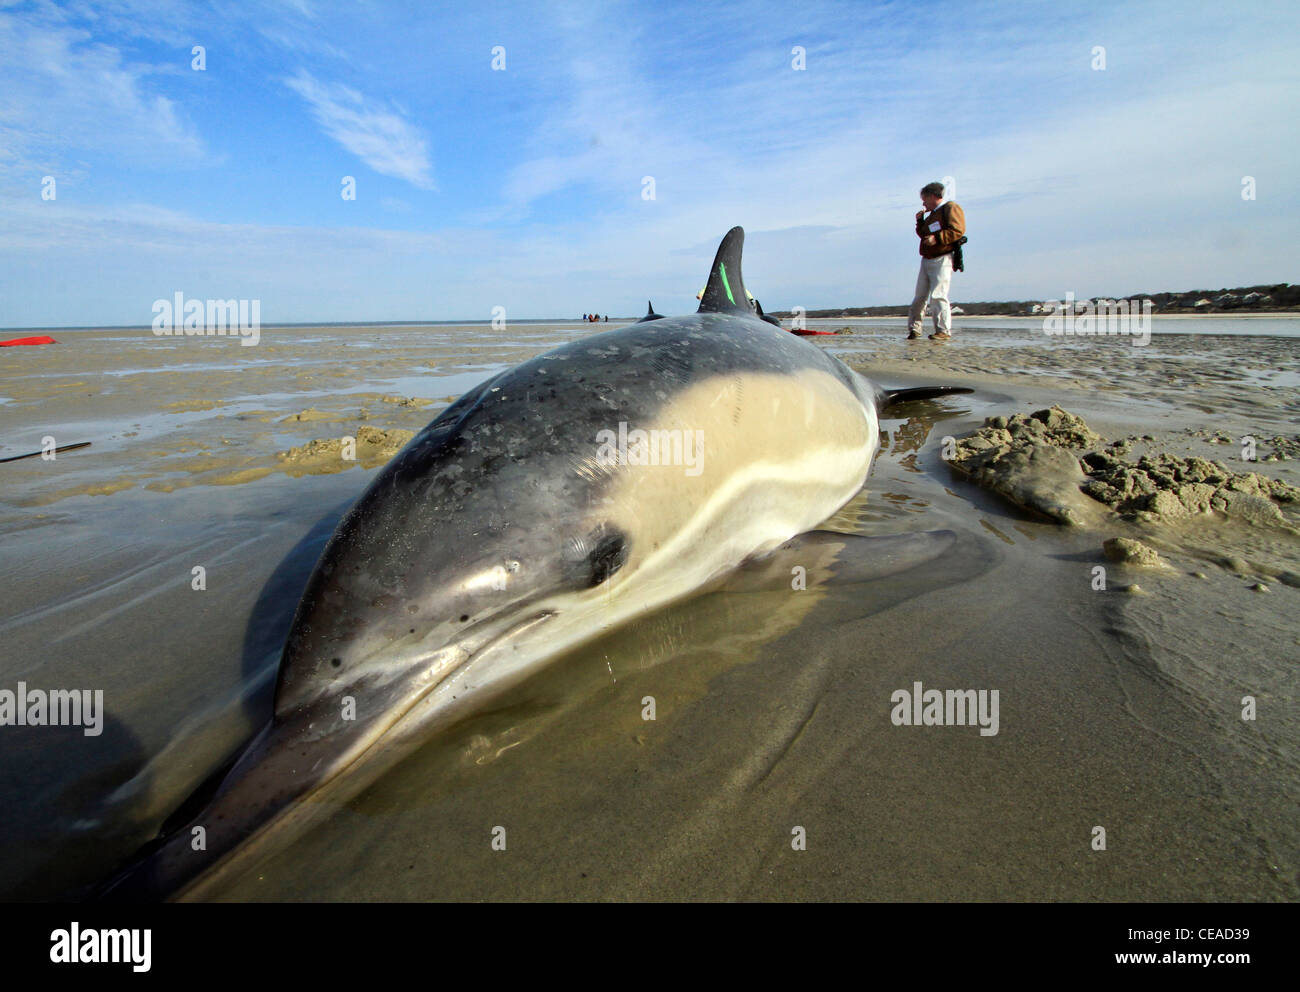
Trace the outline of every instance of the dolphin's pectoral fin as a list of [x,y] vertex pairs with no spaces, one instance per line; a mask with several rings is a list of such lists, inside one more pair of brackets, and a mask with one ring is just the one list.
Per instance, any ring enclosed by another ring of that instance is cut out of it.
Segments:
[[878,407],[883,408],[912,401],[933,399],[953,395],[974,393],[973,389],[967,387],[953,386],[928,386],[922,387],[883,390],[883,395],[878,398]]
[[941,556],[954,546],[958,537],[952,531],[940,530],[883,537],[868,537],[828,531],[814,531],[797,536],[766,555],[744,563],[728,578],[723,587],[727,592],[750,592],[784,590],[818,585],[865,582],[905,572]]

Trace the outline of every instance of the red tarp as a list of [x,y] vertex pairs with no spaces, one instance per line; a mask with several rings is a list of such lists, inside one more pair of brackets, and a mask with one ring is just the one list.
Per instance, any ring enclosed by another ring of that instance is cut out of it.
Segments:
[[52,337],[46,336],[31,336],[33,337],[18,338],[5,341],[0,341],[0,347],[31,345],[40,345],[57,343]]

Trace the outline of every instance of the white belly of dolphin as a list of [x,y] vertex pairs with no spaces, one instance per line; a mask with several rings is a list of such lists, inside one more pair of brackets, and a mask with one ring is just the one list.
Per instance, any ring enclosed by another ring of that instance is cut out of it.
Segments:
[[849,501],[865,483],[878,443],[878,421],[873,405],[862,401],[839,380],[823,371],[806,370],[790,375],[753,372],[702,382],[685,390],[664,407],[653,428],[696,432],[700,442],[694,476],[684,466],[620,466],[608,495],[635,555],[636,567],[614,584],[666,585],[662,592],[670,597],[701,584],[752,555],[772,549],[793,536],[816,526]]

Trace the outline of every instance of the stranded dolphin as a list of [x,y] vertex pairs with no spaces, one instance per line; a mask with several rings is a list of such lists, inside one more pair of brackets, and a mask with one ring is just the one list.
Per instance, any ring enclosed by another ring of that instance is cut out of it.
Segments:
[[[308,581],[281,658],[272,719],[215,787],[189,801],[166,832],[104,890],[123,898],[204,897],[219,869],[250,863],[359,790],[440,728],[465,716],[560,653],[755,562],[826,520],[862,489],[879,445],[879,410],[892,402],[970,390],[938,387],[887,392],[816,347],[760,318],[745,291],[741,270],[743,231],[737,226],[721,242],[697,314],[647,319],[563,345],[489,379],[448,407],[381,470],[339,524]],[[954,536],[941,532],[871,540],[876,574],[900,570],[942,553]]]

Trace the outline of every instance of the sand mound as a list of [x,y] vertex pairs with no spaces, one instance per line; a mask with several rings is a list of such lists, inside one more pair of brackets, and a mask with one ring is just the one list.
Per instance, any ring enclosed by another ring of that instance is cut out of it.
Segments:
[[294,476],[309,474],[327,474],[346,470],[358,464],[365,468],[375,467],[389,461],[414,435],[413,431],[398,429],[381,429],[362,425],[353,437],[314,440],[278,453],[277,458],[285,472]]
[[1083,525],[1093,509],[1079,491],[1086,477],[1074,449],[1090,445],[1100,440],[1080,418],[1056,407],[1030,414],[988,418],[984,427],[958,441],[955,454],[949,463],[981,486],[995,491],[1017,505],[1043,514],[1059,522],[1071,525]]
[[420,409],[431,405],[437,401],[419,397],[383,396],[382,402],[396,405],[400,407],[407,408]]
[[305,422],[325,420],[337,420],[341,418],[334,414],[319,410],[313,407],[291,415],[282,418],[281,422]]
[[1103,550],[1105,555],[1110,561],[1144,567],[1162,567],[1163,563],[1155,550],[1135,539],[1117,537],[1104,541]]
[[1151,522],[1165,522],[1216,511],[1252,524],[1290,527],[1279,505],[1300,503],[1300,489],[1256,473],[1235,473],[1219,462],[1197,457],[1182,458],[1167,454],[1143,455],[1135,462],[1124,459],[1129,445],[1121,440],[1099,448],[1100,437],[1079,417],[1056,407],[1030,414],[988,418],[984,427],[959,440],[951,464],[979,484],[1018,504],[1067,524],[1080,524],[1092,513],[1089,507],[1078,499],[1080,493],[1126,518]]
[[1278,504],[1300,502],[1300,490],[1281,481],[1268,478],[1257,473],[1234,473],[1220,462],[1196,457],[1181,458],[1166,454],[1144,455],[1135,464],[1103,451],[1091,451],[1083,454],[1081,463],[1090,478],[1083,488],[1088,495],[1121,514],[1146,521],[1167,521],[1214,511],[1255,524],[1287,526]]

